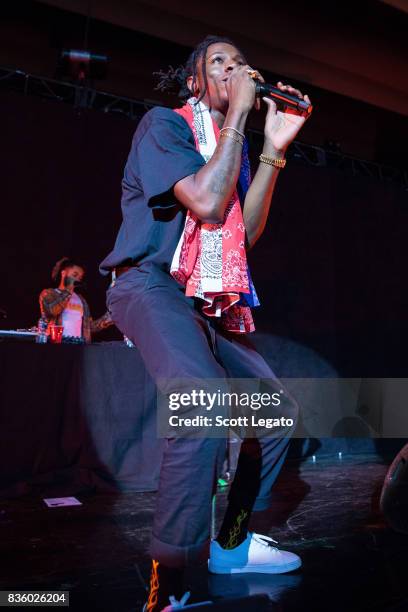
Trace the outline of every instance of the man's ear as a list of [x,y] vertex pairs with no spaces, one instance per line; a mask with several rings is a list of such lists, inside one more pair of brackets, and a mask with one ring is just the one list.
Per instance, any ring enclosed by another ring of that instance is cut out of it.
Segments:
[[197,95],[198,93],[197,83],[196,82],[193,90],[193,76],[189,76],[186,80],[186,83],[188,88],[192,93],[192,95]]

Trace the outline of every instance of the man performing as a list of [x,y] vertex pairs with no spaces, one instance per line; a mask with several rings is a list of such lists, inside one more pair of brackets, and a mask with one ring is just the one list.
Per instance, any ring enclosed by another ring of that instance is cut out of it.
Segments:
[[[285,150],[307,119],[296,111],[280,112],[272,100],[263,98],[268,107],[264,131],[264,145],[258,168],[250,183],[248,156],[244,132],[248,114],[254,106],[258,108],[254,78],[263,78],[248,65],[240,50],[228,39],[208,36],[193,52],[184,68],[162,75],[161,88],[177,81],[186,104],[181,109],[155,108],[144,116],[136,131],[124,173],[122,203],[123,221],[113,250],[101,265],[102,272],[113,272],[114,280],[108,292],[108,308],[117,327],[137,345],[148,370],[164,394],[173,390],[171,380],[246,379],[277,379],[265,361],[256,351],[244,333],[254,330],[250,307],[258,304],[246,262],[246,250],[252,248],[264,230],[277,177],[284,164]],[[149,597],[144,610],[156,612],[168,606],[170,595],[180,599],[183,592],[183,567],[209,559],[209,572],[229,574],[246,572],[283,573],[301,567],[299,556],[276,548],[271,538],[247,531],[251,513],[266,510],[270,506],[271,488],[286,457],[291,431],[283,431],[279,437],[258,440],[247,437],[242,444],[237,470],[228,498],[228,506],[218,537],[209,545],[211,500],[225,453],[225,440],[205,437],[199,439],[168,437],[164,448],[150,550],[152,561]],[[285,416],[296,422],[298,407],[292,400],[286,404]],[[309,102],[297,89],[278,83],[279,88]]]

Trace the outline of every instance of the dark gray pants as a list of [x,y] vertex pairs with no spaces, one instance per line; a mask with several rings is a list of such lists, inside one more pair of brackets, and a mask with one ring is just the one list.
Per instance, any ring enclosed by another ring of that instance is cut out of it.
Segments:
[[[143,266],[126,271],[108,291],[107,304],[116,326],[138,346],[147,369],[154,380],[191,379],[259,378],[276,380],[276,376],[245,335],[226,333],[201,314],[192,298],[186,298],[183,291],[168,274],[156,267]],[[169,566],[182,566],[206,560],[210,533],[211,502],[217,479],[225,457],[226,439],[208,438],[203,439],[171,438],[165,441],[150,551],[152,557]],[[284,461],[293,427],[278,437],[269,437],[258,440],[261,458],[254,510],[263,510],[269,507],[271,499],[271,488]],[[244,482],[238,478],[231,488],[229,499],[239,504]],[[298,406],[292,399],[285,404],[285,417],[297,420]],[[253,443],[248,444],[244,439],[240,453],[253,450]]]

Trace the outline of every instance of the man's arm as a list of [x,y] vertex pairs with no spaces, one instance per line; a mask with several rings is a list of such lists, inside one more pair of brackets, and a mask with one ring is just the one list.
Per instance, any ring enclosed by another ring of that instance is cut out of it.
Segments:
[[[248,248],[252,248],[264,231],[277,178],[280,170],[272,165],[260,162],[258,168],[245,199],[243,212]],[[263,154],[272,159],[283,159],[288,146],[293,140],[307,119],[307,115],[288,109],[284,112],[277,111],[276,105],[270,98],[262,98],[269,105],[265,125],[265,137]],[[278,87],[282,90],[310,102],[308,96],[303,96],[300,91],[278,82]]]
[[[260,162],[258,168],[246,195],[243,212],[243,216],[246,233],[247,245],[248,249],[252,248],[264,231],[271,204],[273,194],[280,169],[274,166]],[[280,158],[284,158],[284,151],[277,151],[272,144],[265,142],[262,153],[274,159]]]
[[[231,137],[222,137],[219,141],[212,157],[196,174],[188,176],[177,182],[174,188],[174,193],[177,199],[187,208],[197,215],[200,220],[209,223],[221,223],[224,218],[224,214],[231,197],[236,187],[241,165],[242,145]],[[255,84],[248,74],[248,66],[241,66],[229,79],[227,85],[229,100],[229,108],[224,123],[224,127],[231,127],[243,132],[248,114],[254,103],[255,95]]]
[[90,323],[90,329],[91,333],[96,333],[113,325],[113,321],[112,321],[110,313],[108,311],[103,315],[95,320],[91,318]]
[[43,316],[47,319],[52,318],[56,318],[66,307],[71,297],[71,292],[67,290],[45,289],[41,293],[39,299],[41,314]]

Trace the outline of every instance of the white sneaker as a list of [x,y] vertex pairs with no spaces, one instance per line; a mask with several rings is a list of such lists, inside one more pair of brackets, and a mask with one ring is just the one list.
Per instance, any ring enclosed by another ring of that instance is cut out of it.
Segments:
[[247,538],[239,546],[229,550],[223,549],[214,539],[211,543],[210,548],[209,571],[216,574],[259,573],[279,574],[295,570],[301,566],[301,559],[296,554],[286,551],[280,550],[274,546],[277,542],[270,537],[254,533],[248,533]]

